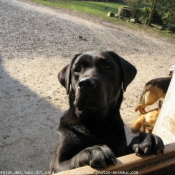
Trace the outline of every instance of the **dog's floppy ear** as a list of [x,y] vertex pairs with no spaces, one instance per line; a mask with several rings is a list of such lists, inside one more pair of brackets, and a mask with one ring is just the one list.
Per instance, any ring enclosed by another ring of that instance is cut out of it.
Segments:
[[71,69],[74,62],[79,55],[82,55],[80,54],[76,54],[69,65],[65,66],[58,74],[58,79],[62,86],[63,85],[66,89],[67,94],[69,94],[71,82]]
[[137,72],[136,68],[130,63],[115,53],[111,51],[108,51],[110,52],[106,52],[110,55],[117,60],[117,61],[120,65],[122,70],[122,74],[123,78],[122,76],[123,86],[123,90],[126,91],[127,86],[131,83],[133,79],[134,79]]
[[63,85],[66,89],[67,94],[69,94],[70,86],[70,71],[71,65],[70,64],[68,65],[61,70],[58,74],[58,79],[62,86]]

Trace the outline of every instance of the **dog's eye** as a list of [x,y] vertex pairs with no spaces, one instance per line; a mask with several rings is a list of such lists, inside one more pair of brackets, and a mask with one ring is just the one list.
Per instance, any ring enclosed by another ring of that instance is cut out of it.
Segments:
[[109,70],[111,69],[111,66],[107,64],[105,64],[104,67],[104,69]]
[[76,66],[74,70],[74,72],[80,72],[81,71],[81,67],[80,66]]

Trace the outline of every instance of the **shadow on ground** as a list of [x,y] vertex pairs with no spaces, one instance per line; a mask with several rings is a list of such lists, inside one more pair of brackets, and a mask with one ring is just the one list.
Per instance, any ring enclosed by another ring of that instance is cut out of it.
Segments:
[[[13,77],[8,70],[4,66],[4,61],[0,58],[0,126],[1,130],[0,137],[0,171],[4,171],[4,170],[13,172],[18,171],[45,171],[49,163],[52,153],[54,150],[56,145],[57,135],[56,131],[59,123],[59,119],[62,113],[60,109],[51,103],[45,98],[33,91],[28,87],[23,84]],[[23,69],[21,72],[21,74],[27,70]],[[17,61],[16,64],[20,64]]]

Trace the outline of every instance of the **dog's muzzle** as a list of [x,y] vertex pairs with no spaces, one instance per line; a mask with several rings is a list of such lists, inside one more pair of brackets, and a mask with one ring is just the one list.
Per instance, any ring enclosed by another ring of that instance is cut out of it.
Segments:
[[78,88],[81,90],[93,90],[96,86],[96,80],[93,78],[83,78],[79,81],[78,86]]
[[80,79],[77,85],[77,89],[75,95],[75,99],[74,103],[75,107],[76,107],[80,110],[89,109],[102,109],[106,108],[107,104],[107,101],[103,86],[103,82],[102,82],[96,77],[85,77],[81,79]]

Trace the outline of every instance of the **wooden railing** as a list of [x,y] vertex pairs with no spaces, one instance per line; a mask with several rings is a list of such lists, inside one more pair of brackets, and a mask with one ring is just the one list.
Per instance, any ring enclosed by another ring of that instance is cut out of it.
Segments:
[[164,170],[166,175],[167,173],[167,168],[174,166],[174,173],[171,169],[172,174],[174,174],[175,172],[175,143],[172,143],[165,146],[164,154],[158,155],[142,156],[138,156],[134,154],[132,154],[116,158],[117,162],[116,166],[111,166],[104,169],[96,169],[89,167],[91,166],[86,166],[71,170],[58,173],[54,174],[57,175],[61,175],[59,174],[68,175],[82,175],[97,174],[101,175],[108,174],[144,174],[156,172],[156,171],[161,170],[162,173]]

